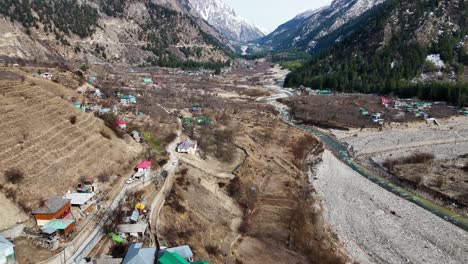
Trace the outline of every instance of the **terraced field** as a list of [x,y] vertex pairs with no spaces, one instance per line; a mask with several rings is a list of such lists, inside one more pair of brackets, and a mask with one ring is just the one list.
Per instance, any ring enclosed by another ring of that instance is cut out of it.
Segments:
[[[76,109],[59,95],[63,95],[66,88],[59,86],[60,91],[55,92],[56,83],[49,83],[42,80],[35,82],[26,76],[20,79],[8,78],[0,78],[0,127],[0,181],[2,192],[10,192],[10,200],[27,209],[36,206],[38,201],[56,195],[62,195],[68,190],[72,190],[76,185],[80,176],[95,176],[104,171],[114,174],[120,173],[141,153],[141,146],[130,140],[127,142],[114,136],[112,131],[105,126],[103,122],[92,114],[84,113]],[[5,171],[13,168],[21,170],[24,174],[24,178],[20,183],[12,184],[3,177]],[[102,135],[112,135],[110,140]],[[0,216],[5,214],[0,206]],[[72,117],[76,118],[75,122],[71,121]]]

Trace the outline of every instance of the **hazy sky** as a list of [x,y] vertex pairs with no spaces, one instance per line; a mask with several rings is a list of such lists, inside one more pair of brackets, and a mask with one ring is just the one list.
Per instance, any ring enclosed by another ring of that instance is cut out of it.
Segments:
[[308,10],[318,8],[330,4],[332,0],[224,0],[229,6],[233,7],[238,15],[245,17],[256,23],[258,25],[271,31],[277,28],[281,24],[289,20],[298,14]]

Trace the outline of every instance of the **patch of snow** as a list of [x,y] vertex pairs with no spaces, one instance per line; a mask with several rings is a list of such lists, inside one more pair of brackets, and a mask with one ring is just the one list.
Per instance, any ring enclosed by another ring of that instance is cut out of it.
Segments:
[[444,61],[440,58],[440,54],[431,54],[427,56],[426,61],[428,61],[432,63],[435,67],[440,69],[441,68],[445,67],[445,65]]

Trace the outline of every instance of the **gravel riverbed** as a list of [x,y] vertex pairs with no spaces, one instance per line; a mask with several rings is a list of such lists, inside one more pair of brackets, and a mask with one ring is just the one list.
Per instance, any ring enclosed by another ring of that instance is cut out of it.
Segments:
[[351,256],[361,263],[468,263],[468,233],[418,206],[393,194],[373,183],[357,173],[340,161],[329,151],[324,151],[323,160],[318,166],[310,179],[321,198],[325,212],[325,216]]

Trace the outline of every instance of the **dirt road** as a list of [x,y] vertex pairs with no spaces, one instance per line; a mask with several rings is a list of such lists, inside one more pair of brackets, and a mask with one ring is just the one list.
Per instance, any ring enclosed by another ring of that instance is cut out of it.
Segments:
[[[179,128],[176,139],[170,144],[167,146],[166,150],[169,154],[169,161],[163,166],[163,170],[167,171],[167,176],[164,182],[163,186],[158,192],[156,196],[151,205],[151,209],[150,224],[153,229],[152,232],[157,235],[158,234],[157,230],[159,215],[165,201],[165,198],[172,188],[173,183],[175,175],[175,171],[177,167],[177,162],[176,164],[172,163],[177,160],[178,160],[176,150],[177,145],[180,141],[181,132],[181,128]],[[178,118],[179,127],[181,127],[181,122]]]
[[383,189],[369,181],[335,158],[331,152],[326,151],[323,155],[323,161],[316,170],[316,175],[311,175],[311,181],[322,198],[326,216],[333,228],[337,233],[340,239],[346,246],[349,253],[362,263],[468,263],[468,233],[425,210]]

